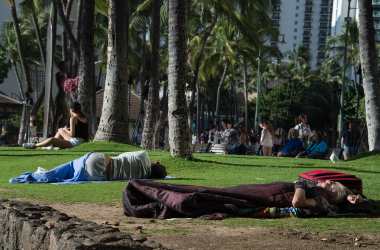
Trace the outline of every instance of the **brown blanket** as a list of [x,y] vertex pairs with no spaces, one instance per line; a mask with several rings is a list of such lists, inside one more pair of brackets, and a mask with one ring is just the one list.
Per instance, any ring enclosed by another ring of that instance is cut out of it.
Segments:
[[266,207],[290,207],[294,193],[294,184],[281,182],[266,184],[259,184],[243,185],[226,188],[215,188],[187,185],[175,185],[143,180],[134,180],[129,182],[123,194],[123,199],[124,213],[128,216],[151,218],[195,217],[220,213],[232,216],[241,216],[246,211],[254,212]]

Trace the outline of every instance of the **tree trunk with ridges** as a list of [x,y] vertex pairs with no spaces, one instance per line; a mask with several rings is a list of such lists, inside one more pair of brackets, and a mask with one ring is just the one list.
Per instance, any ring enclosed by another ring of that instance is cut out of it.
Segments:
[[127,59],[129,14],[128,9],[128,1],[122,0],[110,0],[109,3],[108,16],[109,14],[107,61],[107,69],[102,112],[99,126],[95,136],[95,140],[108,141],[129,142],[129,136],[128,105],[128,70]]
[[375,33],[373,19],[372,1],[363,0],[359,0],[359,36],[360,58],[362,67],[363,81],[363,87],[365,95],[366,118],[368,133],[369,151],[380,150],[380,86],[378,69],[377,64],[377,53],[375,39]]
[[159,116],[159,80],[160,56],[159,52],[160,36],[160,0],[154,0],[153,5],[152,15],[151,34],[152,54],[151,65],[151,77],[149,85],[148,99],[146,104],[145,113],[144,126],[142,136],[141,147],[147,149],[153,149],[154,147],[153,143],[154,129]]
[[175,157],[191,157],[190,142],[190,133],[187,118],[187,107],[185,93],[186,57],[186,5],[188,1],[184,0],[169,0],[169,47],[168,86],[168,112],[169,134],[169,143],[171,155]]

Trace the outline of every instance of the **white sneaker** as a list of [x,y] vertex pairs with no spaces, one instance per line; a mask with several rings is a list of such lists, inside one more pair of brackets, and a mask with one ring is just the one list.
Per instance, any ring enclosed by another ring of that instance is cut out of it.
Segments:
[[32,149],[36,148],[36,144],[34,143],[23,143],[22,146],[27,149]]

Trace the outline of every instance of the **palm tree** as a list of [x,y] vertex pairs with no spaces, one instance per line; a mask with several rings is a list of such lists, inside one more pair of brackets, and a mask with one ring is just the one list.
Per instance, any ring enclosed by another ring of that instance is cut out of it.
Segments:
[[181,0],[169,0],[169,39],[168,50],[169,54],[168,77],[168,112],[169,134],[169,143],[171,155],[175,157],[191,157],[190,144],[190,137],[189,128],[187,120],[187,109],[185,93],[186,57],[186,15],[187,1]]
[[365,0],[359,0],[359,36],[360,58],[363,76],[363,86],[365,97],[366,118],[368,133],[369,151],[380,150],[380,86],[378,69],[377,64],[377,55],[375,39],[375,32],[374,28],[372,2]]
[[146,104],[145,113],[145,118],[143,132],[142,137],[141,146],[146,149],[153,149],[153,136],[155,127],[155,123],[157,122],[159,114],[159,77],[160,73],[159,69],[160,63],[159,59],[160,59],[159,51],[160,41],[160,0],[153,0],[152,18],[151,27],[151,33],[152,54],[151,63],[151,77],[149,85],[148,99]]
[[[46,56],[44,47],[43,37],[41,33],[41,27],[46,26],[46,12],[44,9],[44,4],[41,0],[37,1],[29,1],[25,0],[19,4],[25,16],[22,16],[24,23],[28,20],[28,17],[31,17],[32,25],[35,37],[35,40],[38,46],[40,60],[39,65],[45,68],[46,66]],[[38,110],[41,106],[44,99],[44,95],[45,91],[44,87],[43,87],[36,100],[31,110],[31,116],[36,118]],[[41,20],[41,26],[39,20]]]
[[110,0],[108,8],[109,23],[108,24],[108,43],[107,66],[107,70],[105,87],[102,113],[99,126],[95,136],[95,140],[100,140],[125,142],[129,142],[128,113],[128,71],[127,56],[128,40],[128,30],[129,16],[128,1],[122,0]]
[[80,16],[81,20],[79,22],[80,26],[79,47],[80,52],[79,61],[79,76],[80,80],[78,90],[78,94],[79,102],[81,103],[84,114],[88,117],[90,133],[92,136],[95,132],[96,120],[96,109],[95,76],[94,53],[94,28],[95,0],[87,0],[82,2],[82,12]]
[[158,120],[155,125],[153,139],[153,145],[154,149],[159,149],[160,147],[160,140],[162,132],[163,130],[165,135],[165,130],[167,126],[168,112],[168,92],[167,94],[168,84],[166,80],[164,83],[163,90],[163,94],[162,98],[160,102],[160,109],[159,116]]
[[[19,58],[20,63],[23,75],[25,80],[26,86],[25,94],[24,95],[26,99],[22,100],[27,104],[31,101],[33,91],[30,79],[30,74],[28,66],[25,61],[23,49],[23,41],[21,35],[19,20],[18,20],[16,4],[14,0],[8,0],[9,5],[10,7],[13,24],[16,36],[16,42]],[[28,107],[24,104],[23,108],[21,120],[20,125],[20,131],[19,133],[18,144],[23,144],[25,136],[27,127],[29,123],[29,114]]]

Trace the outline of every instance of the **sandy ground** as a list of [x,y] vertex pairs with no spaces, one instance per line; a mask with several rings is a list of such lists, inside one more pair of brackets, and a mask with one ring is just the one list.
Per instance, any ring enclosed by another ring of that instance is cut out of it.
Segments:
[[101,224],[109,224],[132,235],[133,238],[140,240],[145,238],[159,242],[164,246],[171,249],[227,249],[306,249],[380,249],[380,235],[372,234],[359,235],[343,234],[331,234],[305,233],[298,230],[281,231],[276,229],[250,228],[251,227],[232,228],[224,226],[220,221],[213,221],[198,223],[193,219],[172,219],[168,220],[142,219],[127,217],[123,215],[121,204],[107,205],[85,204],[47,204],[54,208],[70,215]]

